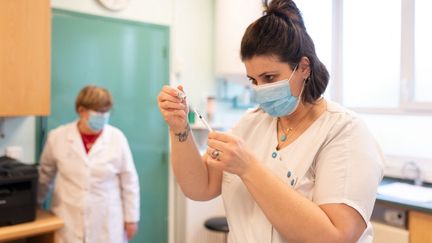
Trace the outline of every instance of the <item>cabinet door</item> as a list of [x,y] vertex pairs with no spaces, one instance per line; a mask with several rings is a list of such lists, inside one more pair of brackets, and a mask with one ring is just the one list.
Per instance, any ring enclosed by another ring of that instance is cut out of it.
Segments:
[[215,71],[218,76],[223,76],[239,74],[245,74],[245,69],[240,57],[240,50],[241,40],[246,29],[250,24],[261,16],[262,7],[261,6],[261,1],[239,0],[216,0],[215,11],[215,24],[216,28],[215,39]]
[[409,225],[410,239],[410,243],[421,243],[432,242],[432,216],[431,214],[427,214],[414,211],[410,211],[409,216]]
[[0,8],[0,116],[44,115],[48,115],[50,111],[50,33],[51,9],[49,0],[2,0]]

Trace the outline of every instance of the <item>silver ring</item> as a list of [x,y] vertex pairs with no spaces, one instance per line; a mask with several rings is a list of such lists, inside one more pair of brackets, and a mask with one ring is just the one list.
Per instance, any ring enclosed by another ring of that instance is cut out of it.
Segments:
[[220,155],[220,151],[216,149],[211,153],[211,157],[214,159],[218,159]]
[[178,92],[177,95],[178,98],[182,100],[183,100],[187,97],[186,96],[184,93],[180,92]]

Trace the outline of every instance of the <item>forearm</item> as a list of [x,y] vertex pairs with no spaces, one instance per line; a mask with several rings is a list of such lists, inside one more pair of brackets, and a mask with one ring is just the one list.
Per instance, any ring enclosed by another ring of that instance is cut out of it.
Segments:
[[194,200],[208,200],[214,197],[214,193],[209,190],[210,186],[210,179],[209,170],[206,164],[203,160],[196,145],[189,126],[187,126],[183,131],[174,131],[170,130],[171,150],[171,157],[172,165],[175,177],[183,192],[186,196]]
[[323,210],[317,205],[305,198],[274,175],[271,171],[261,164],[256,163],[247,173],[242,176],[242,180],[255,200],[271,223],[282,236],[289,242],[340,242],[341,234],[333,224]]
[[47,194],[51,190],[54,179],[56,172],[56,171],[55,167],[43,164],[38,168],[39,172],[38,187],[37,197],[37,201],[40,206],[45,202]]

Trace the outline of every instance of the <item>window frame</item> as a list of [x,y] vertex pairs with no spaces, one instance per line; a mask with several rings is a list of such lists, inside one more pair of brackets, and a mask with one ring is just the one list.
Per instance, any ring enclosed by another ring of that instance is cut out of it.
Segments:
[[[415,0],[401,0],[401,45],[399,89],[400,89],[399,103],[398,107],[394,108],[362,107],[353,107],[349,106],[349,108],[357,112],[374,114],[421,115],[429,115],[432,111],[432,102],[421,102],[415,100],[415,82],[414,74],[415,70],[414,66],[415,60]],[[343,6],[344,0],[333,0],[332,36],[331,78],[332,82],[330,93],[332,99],[344,105],[343,94],[343,17]]]

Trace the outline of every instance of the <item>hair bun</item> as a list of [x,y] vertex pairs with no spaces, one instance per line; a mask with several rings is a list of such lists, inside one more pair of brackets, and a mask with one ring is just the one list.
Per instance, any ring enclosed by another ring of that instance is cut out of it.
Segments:
[[288,22],[292,22],[298,24],[304,29],[305,29],[302,16],[300,11],[292,0],[264,0],[263,2],[264,8],[264,12],[263,10],[264,15],[274,15],[284,19],[288,21]]

